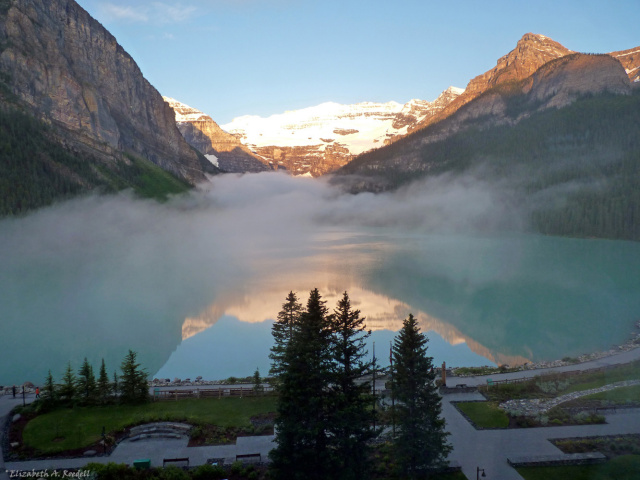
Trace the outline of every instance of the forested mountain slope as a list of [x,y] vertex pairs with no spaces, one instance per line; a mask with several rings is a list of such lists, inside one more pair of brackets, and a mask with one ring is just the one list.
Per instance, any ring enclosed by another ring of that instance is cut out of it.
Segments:
[[[500,122],[488,114],[467,118],[459,130],[440,141],[422,142],[424,137],[437,135],[438,129],[450,128],[442,123],[433,125],[390,146],[364,154],[340,170],[333,181],[346,185],[354,191],[392,189],[425,177],[468,175],[478,180],[498,183],[509,190],[513,201],[532,230],[547,234],[640,240],[640,89],[634,89],[627,95],[607,93],[583,94],[564,107],[531,111],[530,98],[515,86],[493,88],[490,95],[499,97],[504,107]],[[471,103],[461,109],[472,108]]]
[[[0,214],[18,213],[50,203],[56,199],[100,188],[109,190],[131,187],[143,194],[164,194],[185,189],[205,179],[205,172],[214,173],[220,171],[186,143],[176,126],[173,111],[143,76],[135,62],[108,31],[73,0],[0,0],[0,93],[2,156],[2,177],[0,195],[3,199]],[[170,188],[165,191],[162,186],[169,184]]]

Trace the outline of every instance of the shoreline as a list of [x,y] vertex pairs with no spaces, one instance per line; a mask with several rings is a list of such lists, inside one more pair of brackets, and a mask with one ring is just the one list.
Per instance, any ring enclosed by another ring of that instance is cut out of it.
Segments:
[[561,359],[528,363],[515,367],[508,367],[503,371],[500,370],[500,366],[496,367],[487,366],[478,368],[486,368],[492,371],[485,373],[465,374],[457,375],[456,371],[460,369],[470,367],[456,367],[451,369],[451,375],[459,377],[471,377],[489,375],[493,375],[496,373],[504,373],[535,370],[542,370],[551,368],[578,365],[591,361],[609,357],[639,348],[640,348],[640,319],[635,324],[628,340],[620,345],[614,346],[608,350],[582,354],[576,357],[564,357]]
[[634,324],[635,331],[631,332],[630,337],[627,341],[619,345],[613,347],[608,350],[589,353],[580,355],[576,357],[563,357],[563,359],[548,361],[542,361],[534,363],[529,363],[525,364],[523,370],[541,369],[562,366],[575,365],[611,356],[638,348],[640,347],[640,320]]
[[[627,341],[608,350],[582,354],[576,357],[565,357],[561,359],[528,363],[515,367],[508,367],[504,372],[513,372],[544,369],[576,365],[626,352],[640,347],[640,320],[634,324],[634,330]],[[249,377],[239,378],[232,384],[227,383],[229,379],[207,380],[198,377],[192,382],[189,377],[184,380],[166,382],[166,380],[156,378],[148,380],[149,387],[199,386],[220,385],[254,385],[246,379]],[[465,377],[491,375],[501,372],[499,367],[484,366],[480,367],[453,367],[450,371],[453,376]],[[456,375],[457,370],[464,368],[490,368],[492,372]],[[11,386],[0,387],[0,396],[12,394]],[[35,386],[26,386],[24,394],[31,394],[35,392]],[[16,397],[22,394],[22,385],[16,385]],[[263,383],[268,379],[263,378]]]

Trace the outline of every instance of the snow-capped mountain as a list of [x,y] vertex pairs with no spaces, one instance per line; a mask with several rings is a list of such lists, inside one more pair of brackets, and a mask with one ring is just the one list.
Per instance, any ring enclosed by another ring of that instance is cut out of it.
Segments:
[[234,136],[222,130],[216,122],[208,115],[175,99],[168,97],[162,98],[171,106],[175,113],[176,124],[186,141],[193,147],[202,153],[211,163],[227,172],[258,172],[272,169],[270,163],[255,155]]
[[[309,174],[315,177],[330,172],[346,164],[356,155],[389,143],[395,137],[406,134],[410,127],[439,112],[462,93],[463,89],[450,87],[433,102],[415,99],[403,104],[395,102],[381,103],[366,102],[350,105],[346,105],[330,102],[299,110],[290,111],[265,118],[257,116],[239,116],[221,128],[234,135],[254,153],[279,165],[297,175]],[[185,116],[194,115],[189,112],[184,112]]]

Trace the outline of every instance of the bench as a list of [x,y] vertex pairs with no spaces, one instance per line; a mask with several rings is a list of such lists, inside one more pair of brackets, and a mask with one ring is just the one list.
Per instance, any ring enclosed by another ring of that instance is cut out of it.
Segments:
[[163,467],[165,467],[167,463],[186,463],[187,468],[189,465],[189,457],[184,457],[182,458],[164,458],[163,461]]
[[151,460],[149,459],[138,459],[133,462],[133,465],[134,469],[139,470],[143,470],[150,469],[151,464]]
[[259,453],[255,453],[253,454],[240,454],[236,455],[236,461],[252,460],[256,460],[256,458],[258,462],[261,462],[261,454]]

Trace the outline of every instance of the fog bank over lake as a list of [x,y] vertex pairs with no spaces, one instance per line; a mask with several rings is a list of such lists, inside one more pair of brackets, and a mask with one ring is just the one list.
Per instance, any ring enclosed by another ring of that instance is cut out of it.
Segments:
[[[444,177],[416,184],[396,193],[347,195],[320,180],[291,177],[277,172],[241,176],[227,175],[215,177],[211,186],[162,204],[122,195],[76,199],[19,218],[0,220],[0,349],[8,360],[0,365],[0,385],[26,381],[41,382],[50,368],[57,381],[69,360],[77,370],[86,355],[96,368],[103,357],[111,374],[129,349],[135,350],[151,375],[159,371],[182,342],[202,362],[220,362],[213,345],[221,340],[196,341],[219,333],[239,340],[223,357],[248,355],[242,349],[258,350],[242,340],[255,334],[231,335],[228,324],[236,322],[244,329],[254,325],[261,345],[270,344],[269,327],[290,289],[296,291],[304,303],[310,288],[318,287],[332,310],[342,291],[347,290],[373,330],[394,332],[409,311],[417,315],[426,331],[436,332],[446,343],[466,348],[437,349],[449,365],[459,357],[471,362],[518,362],[582,353],[625,340],[634,321],[640,317],[640,246],[636,243],[539,237],[518,233],[524,228],[520,213],[510,205],[508,189],[467,178]],[[252,371],[220,371],[220,376],[251,375]],[[185,363],[183,377],[201,375]],[[171,375],[182,368],[173,357]],[[488,233],[509,229],[509,234]]]

